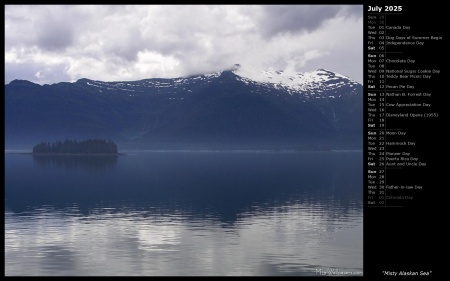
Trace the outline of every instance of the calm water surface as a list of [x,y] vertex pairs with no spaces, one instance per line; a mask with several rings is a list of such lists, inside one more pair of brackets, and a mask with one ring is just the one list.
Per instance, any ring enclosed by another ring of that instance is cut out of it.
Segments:
[[343,274],[362,275],[363,251],[362,152],[274,152],[264,151],[242,152],[147,151],[143,152],[130,152],[120,157],[34,157],[30,155],[5,153],[5,275],[171,275],[212,276],[234,275],[332,275]]

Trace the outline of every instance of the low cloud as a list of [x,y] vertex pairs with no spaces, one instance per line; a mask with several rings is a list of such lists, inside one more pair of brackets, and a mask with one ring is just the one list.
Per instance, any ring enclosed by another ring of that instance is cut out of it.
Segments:
[[250,5],[180,5],[106,6],[79,5],[71,6],[22,5],[8,5],[5,9],[5,83],[15,79],[26,79],[40,84],[52,82],[73,81],[83,77],[98,80],[136,80],[155,77],[176,77],[222,70],[236,63],[262,69],[292,67],[298,71],[314,70],[320,68],[326,68],[338,72],[345,70],[351,78],[362,81],[362,5],[345,6],[325,5],[254,6]]

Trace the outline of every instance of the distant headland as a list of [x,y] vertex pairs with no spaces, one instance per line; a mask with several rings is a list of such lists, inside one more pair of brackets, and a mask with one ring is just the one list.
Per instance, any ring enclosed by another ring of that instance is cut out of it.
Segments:
[[47,142],[42,142],[34,146],[32,152],[33,155],[119,155],[117,145],[113,141],[109,140],[108,141],[101,139],[90,139],[82,141],[72,140],[65,139],[65,141]]

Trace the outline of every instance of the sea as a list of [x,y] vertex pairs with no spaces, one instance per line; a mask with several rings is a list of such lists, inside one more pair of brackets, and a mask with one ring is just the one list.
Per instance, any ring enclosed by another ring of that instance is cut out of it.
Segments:
[[363,151],[226,150],[146,150],[142,151],[124,151],[122,156],[36,156],[18,151],[5,151],[5,244],[5,276],[322,276],[363,276]]

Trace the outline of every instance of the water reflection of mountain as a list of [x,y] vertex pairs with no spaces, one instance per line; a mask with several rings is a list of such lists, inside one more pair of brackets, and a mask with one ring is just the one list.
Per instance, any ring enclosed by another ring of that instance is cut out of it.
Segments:
[[[76,205],[80,215],[89,216],[93,214],[133,214],[144,217],[166,216],[192,220],[212,219],[220,222],[225,227],[233,227],[243,216],[262,215],[268,212],[284,213],[293,208],[302,212],[329,219],[344,220],[362,211],[362,153],[347,153],[342,155],[330,153],[254,155],[222,154],[156,154],[141,156],[127,156],[112,170],[105,169],[115,165],[117,159],[72,157],[34,158],[34,163],[49,169],[21,169],[18,164],[16,173],[6,186],[5,191],[6,204],[12,211],[17,213],[45,205],[63,209],[67,207]],[[19,168],[21,173],[30,174],[29,178],[19,176]],[[107,172],[97,173],[91,171],[106,170]]]
[[53,167],[62,168],[66,170],[82,169],[95,170],[99,170],[110,169],[116,165],[117,161],[117,155],[33,155],[33,159],[36,164],[42,167],[47,168]]

